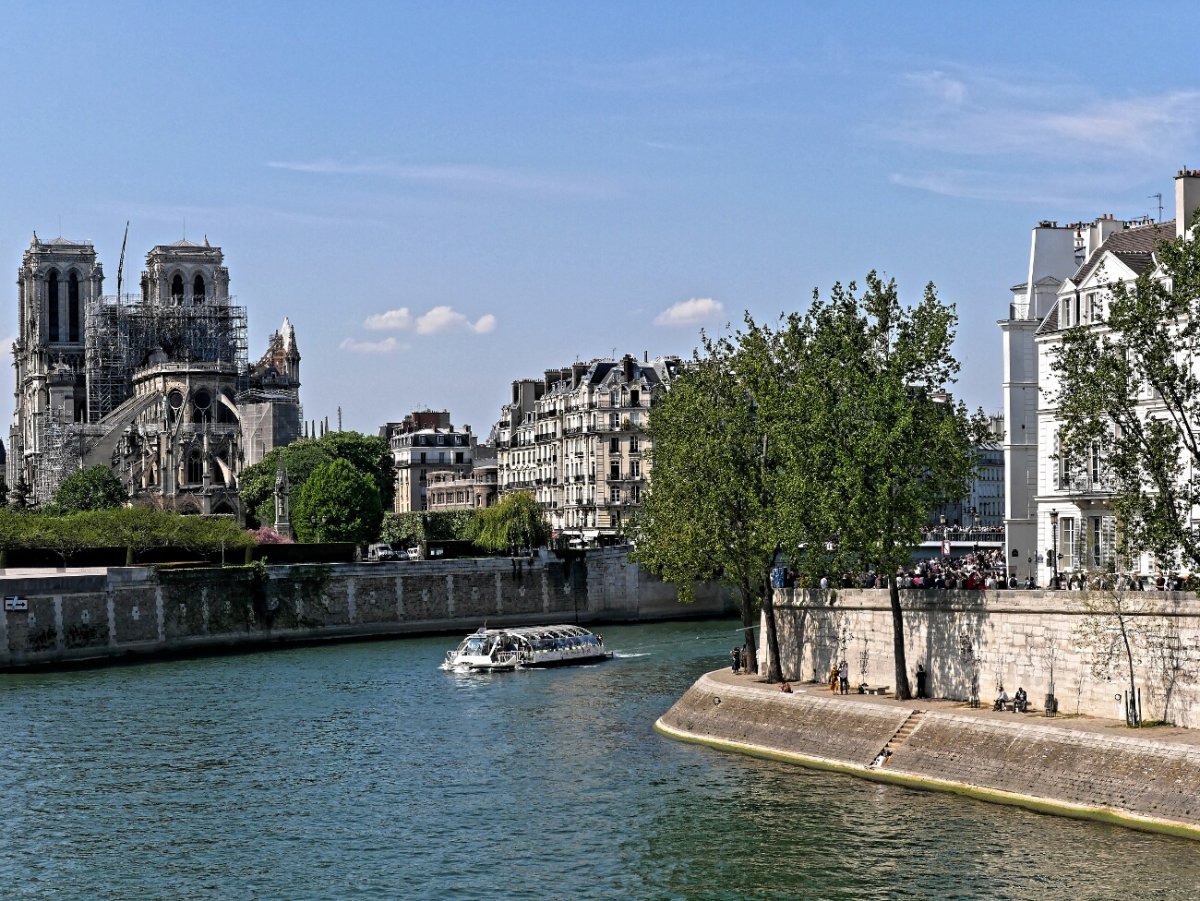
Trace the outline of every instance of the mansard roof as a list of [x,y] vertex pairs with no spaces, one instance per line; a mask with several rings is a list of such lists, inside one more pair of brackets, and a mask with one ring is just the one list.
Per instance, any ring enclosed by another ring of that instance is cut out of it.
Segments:
[[1113,233],[1080,267],[1070,281],[1077,285],[1081,284],[1096,270],[1107,253],[1111,253],[1122,263],[1139,275],[1152,269],[1154,265],[1153,255],[1159,244],[1175,237],[1175,221],[1171,221],[1127,229]]

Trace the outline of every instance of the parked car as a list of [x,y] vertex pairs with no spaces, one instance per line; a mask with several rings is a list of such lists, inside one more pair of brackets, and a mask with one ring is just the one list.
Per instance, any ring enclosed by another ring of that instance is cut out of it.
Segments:
[[413,561],[420,560],[420,548],[416,546],[407,549],[406,553],[408,560]]
[[399,559],[398,555],[389,544],[383,543],[377,543],[369,546],[368,553],[368,560],[375,561],[394,561]]

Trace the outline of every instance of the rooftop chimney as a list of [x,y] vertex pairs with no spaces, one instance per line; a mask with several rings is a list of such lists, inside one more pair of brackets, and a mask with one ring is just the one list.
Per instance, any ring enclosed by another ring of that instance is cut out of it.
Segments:
[[1178,172],[1175,179],[1176,219],[1176,234],[1177,238],[1185,237],[1188,233],[1193,216],[1200,205],[1200,170],[1190,170],[1185,167]]

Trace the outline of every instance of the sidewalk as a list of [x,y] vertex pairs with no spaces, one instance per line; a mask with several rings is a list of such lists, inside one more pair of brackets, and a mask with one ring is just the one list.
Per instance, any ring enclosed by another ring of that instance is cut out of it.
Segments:
[[[911,710],[930,711],[957,715],[1008,726],[1024,724],[1060,729],[1066,732],[1088,733],[1110,737],[1124,737],[1194,748],[1200,747],[1200,729],[1190,729],[1174,726],[1157,726],[1131,729],[1122,721],[1065,713],[1046,718],[1040,711],[1023,714],[991,710],[991,700],[982,699],[980,708],[971,708],[965,701],[940,699],[898,701],[889,696],[849,694],[843,695],[830,691],[826,683],[794,683],[790,685],[796,694]],[[779,694],[779,686],[767,684],[756,674],[735,674],[728,667],[708,673],[709,678],[722,683]],[[1060,698],[1060,711],[1066,703],[1067,698]]]

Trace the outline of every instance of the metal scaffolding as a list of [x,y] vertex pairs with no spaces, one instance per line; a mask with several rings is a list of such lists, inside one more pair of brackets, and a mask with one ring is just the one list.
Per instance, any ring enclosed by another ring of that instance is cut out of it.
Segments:
[[152,355],[161,351],[171,362],[233,363],[238,373],[246,372],[248,366],[247,319],[245,308],[231,303],[209,300],[178,305],[162,305],[143,302],[141,295],[98,297],[88,304],[85,335],[85,367],[88,421],[94,423],[100,421],[133,395],[133,372],[148,364]]

